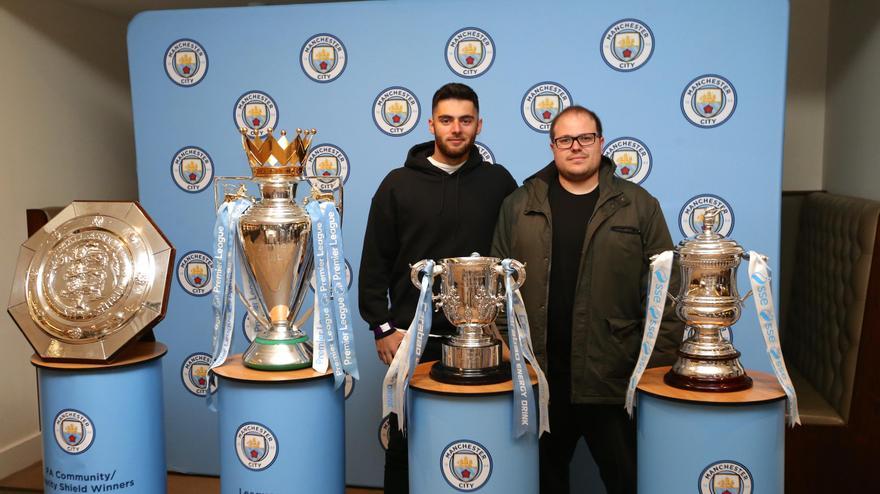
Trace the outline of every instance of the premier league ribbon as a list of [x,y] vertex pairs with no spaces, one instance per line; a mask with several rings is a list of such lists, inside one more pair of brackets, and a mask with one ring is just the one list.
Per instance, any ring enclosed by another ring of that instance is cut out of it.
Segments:
[[343,250],[343,242],[338,213],[334,204],[326,201],[312,201],[305,207],[311,219],[314,232],[313,243],[316,281],[315,306],[314,314],[315,322],[313,336],[316,342],[313,368],[321,373],[327,370],[328,355],[334,374],[335,384],[337,388],[343,384],[345,374],[350,374],[354,379],[359,379],[350,314]]
[[769,267],[764,256],[754,251],[749,251],[749,276],[760,326],[762,331],[768,355],[775,374],[788,399],[788,426],[793,426],[800,423],[796,394],[783,359],[778,334],[778,329],[770,281],[771,279]]
[[432,306],[434,271],[434,260],[427,260],[423,270],[419,300],[417,304],[415,315],[395,355],[383,381],[383,418],[392,413],[397,415],[398,429],[404,430],[406,419],[406,393],[411,375],[411,371],[416,367],[426,346],[432,322]]
[[626,394],[625,407],[629,415],[632,416],[635,395],[637,386],[647,366],[654,348],[665,308],[673,257],[673,251],[665,251],[654,257],[651,263],[650,284],[645,322],[641,347],[635,368],[630,378]]
[[[212,410],[216,410],[210,390],[216,383],[217,376],[211,371],[224,363],[228,356],[234,331],[235,317],[235,293],[236,287],[235,260],[239,255],[234,235],[238,228],[239,219],[252,203],[243,197],[223,203],[218,210],[214,231],[214,244],[215,250],[213,258],[215,270],[215,280],[212,291],[212,303],[214,318],[212,341],[212,361],[208,371],[209,376],[206,395],[208,404]],[[252,292],[245,283],[246,292]]]
[[514,285],[513,276],[515,272],[511,259],[504,259],[501,264],[504,272],[504,280],[506,296],[506,308],[508,316],[508,332],[511,372],[513,380],[513,425],[514,437],[518,438],[527,433],[533,421],[529,415],[535,410],[533,390],[525,361],[530,363],[538,378],[538,390],[539,422],[538,437],[549,430],[548,401],[548,383],[535,357],[530,335],[530,329],[523,301],[519,289],[513,289]]

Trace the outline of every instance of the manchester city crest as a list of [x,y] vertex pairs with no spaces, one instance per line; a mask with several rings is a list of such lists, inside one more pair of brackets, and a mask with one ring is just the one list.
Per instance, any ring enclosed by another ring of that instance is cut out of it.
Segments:
[[214,175],[212,160],[206,151],[196,146],[188,146],[177,151],[172,159],[171,168],[172,177],[177,185],[179,187],[186,192],[193,193],[197,193],[202,191],[210,185]]
[[306,160],[305,165],[306,175],[318,178],[309,178],[311,186],[323,192],[331,192],[337,190],[340,184],[339,179],[341,179],[343,185],[347,181],[349,174],[349,161],[347,156],[341,148],[332,144],[325,143],[313,147]]
[[381,420],[379,425],[378,432],[378,438],[380,445],[382,449],[387,451],[389,447],[391,426],[390,421],[390,414]]
[[450,37],[446,44],[446,61],[449,69],[462,77],[469,78],[477,77],[488,71],[494,61],[495,47],[492,38],[483,30],[471,27],[458,30]]
[[[346,285],[346,289],[349,290],[351,289],[352,281],[352,269],[348,259],[345,259],[345,267]],[[312,292],[315,292],[316,288],[316,281],[315,272],[313,271],[312,275],[309,282]]]
[[606,64],[613,69],[626,72],[635,70],[647,63],[653,53],[654,41],[653,34],[646,24],[636,19],[623,19],[612,24],[603,34],[600,45],[601,54]]
[[207,295],[211,292],[213,285],[213,258],[204,252],[198,251],[192,251],[179,258],[177,269],[177,278],[180,285],[187,293],[196,296],[203,296]]
[[66,409],[61,411],[55,416],[54,423],[54,435],[56,442],[61,449],[69,454],[79,454],[85,452],[93,443],[95,436],[95,428],[93,423],[87,415],[80,411],[72,409]]
[[[181,379],[184,386],[189,392],[197,396],[205,396],[209,386],[208,371],[210,367],[212,359],[211,355],[203,352],[199,352],[188,355],[181,365]],[[210,390],[212,394],[216,391],[216,386],[212,385]]]
[[317,82],[324,83],[330,82],[338,78],[346,68],[346,52],[344,44],[336,37],[330,34],[322,33],[313,36],[306,41],[302,47],[300,60],[302,69],[309,78]]
[[248,137],[255,137],[256,135],[265,136],[269,128],[275,129],[278,121],[278,109],[274,100],[267,94],[261,91],[250,91],[239,97],[234,106],[234,121],[237,129],[245,128],[248,132]]
[[728,201],[718,196],[710,194],[702,194],[692,198],[685,203],[680,212],[679,217],[679,224],[682,235],[687,238],[691,237],[702,231],[704,214],[707,209],[714,207],[721,209],[721,214],[717,217],[714,232],[728,238],[733,229],[735,218],[731,207]]
[[242,324],[242,330],[246,339],[249,344],[253,342],[259,329],[259,324],[252,315],[247,311],[243,317]]
[[542,82],[529,89],[524,96],[521,104],[522,116],[527,125],[538,132],[549,133],[551,122],[560,112],[572,104],[572,97],[566,88],[556,82]]
[[274,462],[278,454],[278,442],[276,436],[269,428],[261,424],[252,422],[241,424],[237,430],[235,436],[235,448],[238,459],[248,469],[257,471],[269,468]]
[[619,177],[637,184],[643,183],[650,173],[652,162],[650,150],[642,141],[631,137],[623,137],[614,140],[608,143],[603,151],[604,155],[610,158],[616,164],[615,174]]
[[391,87],[382,91],[373,102],[373,116],[374,122],[381,132],[391,136],[402,136],[412,131],[418,123],[420,112],[420,105],[414,93],[403,87]]
[[737,462],[729,461],[719,461],[707,466],[700,475],[699,481],[700,489],[700,494],[751,494],[753,491],[753,485],[752,476],[749,470],[743,465]]
[[201,82],[208,70],[208,60],[206,52],[198,42],[190,39],[180,39],[171,44],[165,53],[165,68],[167,76],[176,84],[185,87],[193,86]]
[[475,145],[483,160],[492,164],[495,164],[495,159],[494,155],[489,147],[479,141],[475,141]]
[[691,81],[684,89],[681,99],[681,109],[687,120],[697,127],[710,128],[718,126],[724,123],[731,117],[735,110],[737,102],[736,90],[730,81],[719,75],[710,74],[701,76]]
[[492,458],[488,451],[479,443],[467,440],[461,440],[450,443],[441,454],[440,463],[442,475],[448,484],[456,490],[466,492],[478,490],[488,482],[492,473]]

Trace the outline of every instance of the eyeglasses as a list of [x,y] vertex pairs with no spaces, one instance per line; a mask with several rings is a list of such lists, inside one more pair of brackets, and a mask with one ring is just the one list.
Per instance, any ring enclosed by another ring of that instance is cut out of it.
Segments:
[[575,140],[583,147],[587,147],[594,144],[599,136],[597,133],[585,133],[575,137],[569,136],[564,136],[553,139],[553,142],[556,147],[560,149],[567,149],[571,148]]

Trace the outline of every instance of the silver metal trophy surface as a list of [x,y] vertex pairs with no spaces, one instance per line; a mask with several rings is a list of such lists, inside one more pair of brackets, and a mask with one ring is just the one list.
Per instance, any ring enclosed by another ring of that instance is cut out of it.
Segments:
[[[500,259],[491,257],[482,257],[475,253],[471,257],[443,258],[434,268],[433,276],[441,275],[441,293],[434,296],[437,311],[441,307],[448,320],[457,327],[457,334],[446,338],[442,345],[442,359],[431,368],[431,377],[438,381],[456,384],[489,384],[510,380],[510,367],[501,364],[501,342],[496,335],[493,324],[504,299],[503,278],[504,274]],[[525,280],[525,268],[520,262],[512,261],[516,273],[513,290],[517,289]],[[426,264],[424,260],[413,264],[411,274],[412,282],[421,290],[419,278]]]

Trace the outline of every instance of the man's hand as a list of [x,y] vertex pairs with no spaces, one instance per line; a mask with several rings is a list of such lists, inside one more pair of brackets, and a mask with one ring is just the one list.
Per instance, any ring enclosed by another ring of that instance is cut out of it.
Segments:
[[385,337],[375,341],[379,359],[387,365],[390,365],[404,337],[404,332],[397,330]]

